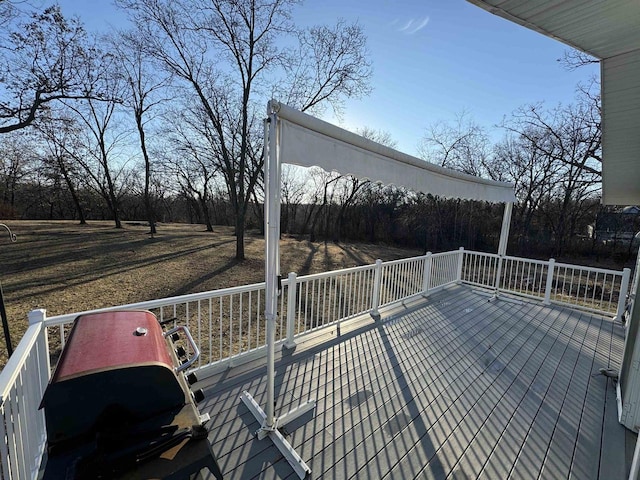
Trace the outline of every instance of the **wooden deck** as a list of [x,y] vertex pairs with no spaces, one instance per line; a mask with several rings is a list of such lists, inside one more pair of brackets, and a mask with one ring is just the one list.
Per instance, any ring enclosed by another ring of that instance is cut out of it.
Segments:
[[[317,409],[288,426],[288,440],[313,470],[311,478],[344,479],[453,479],[562,478],[623,480],[636,438],[617,423],[615,388],[611,380],[597,373],[599,368],[619,368],[623,346],[623,327],[609,319],[564,308],[527,302],[516,304],[504,300],[492,301],[467,287],[458,286],[383,313],[381,321],[362,318],[308,337],[296,350],[278,356],[276,366],[276,415],[287,411],[310,398],[317,400]],[[263,406],[265,401],[266,371],[262,360],[228,370],[201,382],[207,398],[199,407],[211,415],[210,441],[226,479],[275,478],[297,478],[270,440],[256,440],[252,434],[260,427],[238,397],[245,389]]]

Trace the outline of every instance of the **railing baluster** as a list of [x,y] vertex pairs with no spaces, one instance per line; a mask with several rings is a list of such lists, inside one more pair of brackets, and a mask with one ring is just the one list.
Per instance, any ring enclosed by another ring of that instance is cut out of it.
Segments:
[[219,326],[219,360],[222,360],[224,358],[223,353],[223,327],[222,322],[223,324],[223,297],[218,298],[219,310],[218,322]]
[[285,345],[288,348],[293,348],[295,345],[294,334],[295,336],[295,311],[297,283],[297,277],[295,272],[291,272],[288,274],[287,289],[288,296],[287,297],[287,335]]
[[373,300],[372,315],[379,316],[379,312],[378,310],[380,303],[381,281],[381,274],[382,262],[379,258],[375,263],[375,271],[373,296]]
[[212,300],[210,297],[208,300],[208,320],[209,342],[209,363],[213,363],[213,337],[214,339],[213,330],[213,323]]
[[628,288],[629,288],[630,270],[629,268],[624,268],[622,277],[621,282],[620,290],[616,314],[616,319],[621,321],[625,310],[626,304],[626,299]]
[[0,441],[0,474],[1,472],[0,478],[7,479],[11,478],[11,471],[9,462],[11,457],[8,446],[12,440],[11,436],[7,431],[5,425],[11,421],[7,419],[7,414],[5,405],[2,403],[0,406],[0,439],[6,439],[6,441]]
[[[198,329],[198,345],[202,345],[202,326],[201,321],[202,323],[201,312],[201,304],[200,300],[198,300],[197,307]],[[198,367],[202,367],[202,357],[201,355],[198,359]]]

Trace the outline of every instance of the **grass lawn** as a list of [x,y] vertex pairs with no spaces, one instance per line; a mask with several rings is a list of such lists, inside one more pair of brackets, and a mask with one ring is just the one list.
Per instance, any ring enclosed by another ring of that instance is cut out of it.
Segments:
[[[17,243],[9,243],[8,234],[0,237],[0,280],[2,284],[14,350],[27,327],[27,314],[31,309],[44,308],[50,316],[260,282],[264,280],[264,240],[257,232],[248,234],[245,240],[246,261],[235,262],[235,238],[231,227],[215,227],[215,233],[206,233],[203,225],[175,224],[159,224],[157,235],[150,239],[147,226],[141,222],[125,223],[124,229],[115,229],[112,222],[90,222],[85,227],[69,221],[5,221],[17,236]],[[373,263],[376,259],[389,260],[420,255],[419,251],[378,245],[311,242],[284,236],[281,242],[281,270],[283,277],[291,270],[301,275]],[[5,341],[0,331],[0,367],[7,361]]]

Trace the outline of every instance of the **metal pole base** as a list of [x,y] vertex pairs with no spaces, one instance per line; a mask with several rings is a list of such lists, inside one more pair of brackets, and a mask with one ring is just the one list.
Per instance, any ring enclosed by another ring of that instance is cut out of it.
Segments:
[[300,479],[304,479],[311,473],[311,469],[302,459],[280,432],[278,429],[308,412],[314,409],[316,405],[315,401],[310,401],[305,403],[283,415],[277,418],[273,426],[265,426],[266,414],[253,398],[247,391],[243,391],[239,397],[262,426],[256,433],[258,439],[269,437],[292,467]]
[[497,292],[489,293],[488,292],[476,291],[476,294],[489,297],[488,302],[493,302],[498,300],[516,305],[521,305],[524,303],[519,300],[501,295]]

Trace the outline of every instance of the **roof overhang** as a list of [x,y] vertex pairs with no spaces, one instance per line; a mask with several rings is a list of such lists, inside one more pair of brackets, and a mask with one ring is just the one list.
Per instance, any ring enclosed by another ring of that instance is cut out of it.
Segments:
[[603,203],[614,205],[640,204],[640,0],[546,0],[542,1],[520,0],[466,0],[492,13],[553,38],[593,56],[601,61],[602,117],[603,141]]

